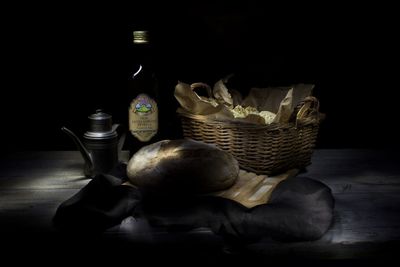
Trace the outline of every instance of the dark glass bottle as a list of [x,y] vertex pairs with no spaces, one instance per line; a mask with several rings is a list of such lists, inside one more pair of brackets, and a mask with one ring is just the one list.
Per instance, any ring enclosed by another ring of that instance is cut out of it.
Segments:
[[128,116],[129,122],[128,124],[130,133],[127,137],[127,145],[131,156],[142,147],[160,140],[159,133],[159,86],[153,63],[152,45],[147,31],[133,31],[133,53],[134,61],[132,70],[128,76],[128,95],[129,109]]

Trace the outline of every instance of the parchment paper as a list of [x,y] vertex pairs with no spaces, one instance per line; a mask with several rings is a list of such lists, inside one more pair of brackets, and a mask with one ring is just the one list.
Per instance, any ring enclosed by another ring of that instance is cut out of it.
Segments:
[[[289,87],[252,88],[247,96],[243,97],[237,90],[230,90],[226,86],[226,79],[221,79],[215,83],[211,91],[211,87],[203,83],[188,84],[180,82],[176,85],[174,94],[181,107],[178,111],[179,112],[206,116],[207,119],[215,120],[236,121],[259,124],[280,123],[287,123],[289,120],[295,107],[305,98],[311,95],[314,85],[312,84],[296,84]],[[262,117],[251,114],[244,118],[235,118],[231,111],[237,104],[246,107],[250,106],[256,108],[259,112],[264,111],[268,111],[276,114],[275,118],[267,123]],[[195,90],[199,87],[206,87],[210,97],[199,96]]]

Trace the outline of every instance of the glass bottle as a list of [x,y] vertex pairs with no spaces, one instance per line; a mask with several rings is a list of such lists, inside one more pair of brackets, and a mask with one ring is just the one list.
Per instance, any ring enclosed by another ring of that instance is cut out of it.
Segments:
[[152,46],[149,37],[148,31],[133,31],[133,51],[134,61],[132,70],[129,74],[128,79],[129,123],[128,123],[130,134],[128,134],[127,145],[131,156],[142,147],[154,142],[159,141],[159,86],[155,71],[153,64],[153,59]]

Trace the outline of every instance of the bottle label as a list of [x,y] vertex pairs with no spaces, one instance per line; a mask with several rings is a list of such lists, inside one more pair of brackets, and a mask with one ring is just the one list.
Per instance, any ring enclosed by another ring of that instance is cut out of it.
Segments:
[[150,140],[157,133],[158,129],[158,110],[157,103],[151,98],[145,94],[139,94],[131,103],[129,109],[129,128],[132,135],[136,137],[140,142],[146,142]]

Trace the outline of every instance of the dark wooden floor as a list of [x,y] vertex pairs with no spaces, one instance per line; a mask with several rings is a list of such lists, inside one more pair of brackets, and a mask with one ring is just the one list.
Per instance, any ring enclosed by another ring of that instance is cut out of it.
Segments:
[[0,235],[10,251],[2,250],[5,255],[13,250],[31,251],[37,254],[66,256],[66,262],[74,255],[86,255],[88,260],[108,256],[115,259],[125,259],[124,255],[130,255],[134,258],[144,257],[152,261],[160,257],[187,258],[210,262],[219,261],[224,262],[244,260],[257,260],[271,263],[275,261],[291,263],[300,260],[328,266],[332,265],[351,266],[357,263],[367,264],[386,262],[391,259],[396,261],[400,250],[400,162],[396,154],[389,151],[365,150],[316,150],[313,157],[313,164],[301,175],[322,181],[332,189],[336,202],[334,223],[331,228],[321,240],[310,242],[284,243],[267,240],[247,246],[238,251],[228,253],[225,249],[222,241],[206,229],[198,229],[189,233],[168,233],[151,229],[144,221],[128,218],[119,226],[112,228],[100,237],[87,237],[77,236],[72,233],[65,235],[58,232],[52,227],[52,218],[59,204],[74,194],[90,181],[82,176],[82,160],[77,152],[37,152],[15,153],[1,158],[0,165]]

